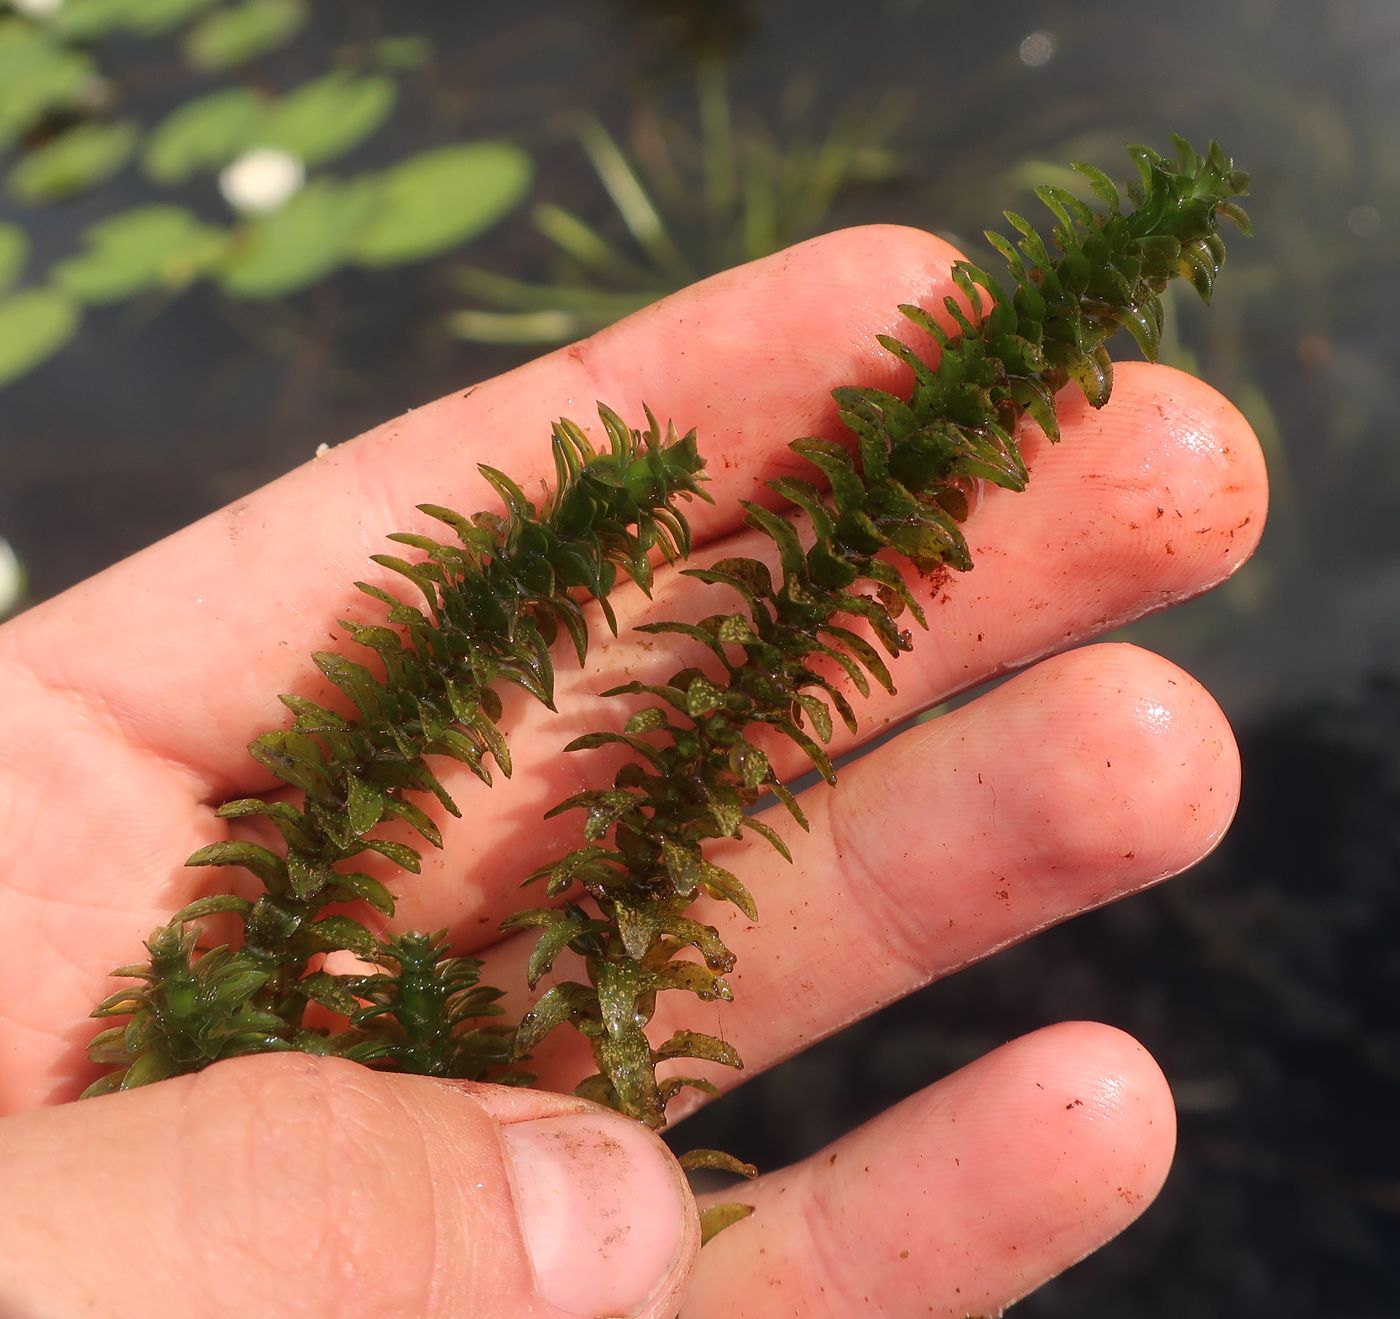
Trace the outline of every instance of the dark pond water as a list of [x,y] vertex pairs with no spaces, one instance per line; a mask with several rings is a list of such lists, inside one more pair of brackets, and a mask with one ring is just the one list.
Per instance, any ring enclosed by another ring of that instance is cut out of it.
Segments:
[[[844,195],[828,224],[890,219],[972,236],[1005,205],[1026,205],[1024,162],[1088,158],[1117,168],[1123,141],[1220,137],[1254,176],[1255,243],[1240,243],[1209,318],[1182,305],[1177,360],[1190,360],[1250,414],[1268,449],[1275,496],[1270,526],[1255,565],[1219,593],[1132,631],[1201,678],[1220,697],[1242,740],[1247,779],[1240,821],[1219,852],[1187,879],[1051,932],[930,989],[754,1083],[686,1128],[686,1141],[736,1149],[770,1167],[808,1153],[841,1131],[1011,1036],[1066,1017],[1105,1019],[1137,1035],[1163,1064],[1181,1103],[1177,1167],[1159,1203],[1118,1242],[1023,1304],[1026,1316],[1252,1316],[1369,1319],[1400,1313],[1400,960],[1393,949],[1400,906],[1400,538],[1400,465],[1389,402],[1400,339],[1392,309],[1400,292],[1400,8],[1390,0],[1092,5],[1011,0],[992,6],[873,0],[865,4],[560,0],[526,7],[397,5],[393,27],[428,34],[436,53],[389,127],[361,153],[369,164],[427,141],[502,135],[524,143],[540,160],[536,199],[566,202],[606,228],[616,219],[562,124],[567,111],[588,106],[621,134],[639,108],[693,115],[696,61],[722,54],[735,110],[822,128],[846,100],[905,95],[898,178]],[[520,352],[452,343],[438,327],[463,300],[450,284],[457,257],[393,275],[349,275],[276,307],[233,307],[205,291],[94,314],[69,352],[0,396],[0,529],[30,567],[33,599],[50,594],[395,412],[512,364]],[[505,226],[470,250],[470,262],[537,279],[549,274],[543,242],[524,223]],[[40,255],[63,252],[100,205],[86,200],[45,213]],[[367,4],[318,10],[319,38],[346,41],[392,8]],[[311,74],[304,41],[267,73],[274,81]]]

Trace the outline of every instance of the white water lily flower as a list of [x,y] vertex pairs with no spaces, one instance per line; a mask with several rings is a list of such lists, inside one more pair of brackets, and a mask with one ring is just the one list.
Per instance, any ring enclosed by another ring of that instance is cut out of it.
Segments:
[[24,590],[24,571],[16,554],[7,541],[0,536],[0,617],[5,616],[18,602]]
[[62,7],[64,0],[10,0],[11,7],[20,14],[33,19],[45,19],[50,17]]
[[243,153],[222,171],[219,177],[219,189],[225,200],[235,209],[246,214],[265,214],[281,208],[300,190],[305,181],[305,167],[301,159],[289,152],[276,148],[255,148]]

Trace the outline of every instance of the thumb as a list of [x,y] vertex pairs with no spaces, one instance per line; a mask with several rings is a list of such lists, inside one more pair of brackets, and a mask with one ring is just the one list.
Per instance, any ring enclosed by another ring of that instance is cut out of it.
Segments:
[[696,1209],[678,1166],[653,1134],[631,1120],[572,1097],[374,1072],[339,1060],[280,1053],[238,1059],[154,1086],[9,1118],[0,1124],[0,1313],[29,1318],[91,1313],[112,1316],[299,1316],[512,1319],[674,1315],[700,1241]]

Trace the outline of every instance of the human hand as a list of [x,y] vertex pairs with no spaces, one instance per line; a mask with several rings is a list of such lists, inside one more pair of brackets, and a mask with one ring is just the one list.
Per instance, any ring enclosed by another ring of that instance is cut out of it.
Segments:
[[[700,432],[716,506],[690,508],[699,560],[767,551],[741,524],[737,501],[786,468],[791,437],[836,432],[829,387],[858,380],[894,388],[904,370],[875,345],[877,332],[908,333],[895,304],[942,305],[953,252],[913,230],[862,229],[819,240],[689,289],[584,343],[382,426],[0,629],[0,918],[10,982],[0,1035],[0,1210],[7,1225],[0,1310],[17,1314],[472,1314],[486,1319],[626,1312],[712,1316],[972,1314],[997,1310],[1115,1234],[1153,1197],[1170,1162],[1173,1122],[1165,1081],[1140,1046],[1105,1026],[1061,1025],[1005,1046],[802,1163],[742,1188],[758,1213],[697,1254],[693,1209],[669,1159],[640,1127],[562,1096],[442,1083],[287,1055],[241,1059],[146,1089],[54,1109],[92,1078],[83,1053],[109,968],[138,956],[141,937],[207,888],[209,873],[182,866],[192,850],[230,835],[213,806],[273,786],[242,747],[278,719],[277,691],[325,697],[306,655],[363,608],[350,584],[424,498],[466,509],[495,505],[474,464],[487,459],[523,484],[548,475],[547,424],[561,414],[586,422],[597,397],[634,419],[643,404]],[[1176,872],[1209,851],[1237,800],[1237,756],[1224,718],[1193,680],[1146,652],[1114,645],[1057,655],[950,716],[901,735],[803,799],[812,832],[787,831],[793,867],[751,850],[716,856],[750,885],[762,912],[756,927],[731,908],[705,913],[740,957],[731,1006],[660,1001],[658,1031],[682,1025],[724,1035],[756,1072],[909,990],[1047,925]],[[930,630],[896,666],[899,693],[858,704],[862,739],[947,695],[1215,584],[1247,557],[1263,524],[1264,474],[1256,443],[1239,414],[1203,384],[1164,368],[1123,366],[1106,410],[1066,403],[1060,447],[1028,437],[1029,491],[989,491],[966,527],[977,569],[937,585]],[[621,679],[664,677],[681,661],[628,629],[652,609],[630,589],[615,596],[621,636],[597,641],[586,672],[559,665],[558,714],[507,700],[515,776],[490,791],[443,774],[465,811],[417,879],[394,878],[402,926],[450,929],[455,947],[486,959],[485,981],[518,986],[530,938],[496,934],[524,875],[571,845],[571,821],[540,816],[581,783],[585,760],[557,754],[572,736],[617,722],[595,693]],[[532,1062],[544,1087],[566,1090],[594,1066],[579,1042],[555,1033]],[[656,582],[660,617],[713,612],[709,588],[669,572]],[[801,772],[797,753],[772,747],[780,773]]]

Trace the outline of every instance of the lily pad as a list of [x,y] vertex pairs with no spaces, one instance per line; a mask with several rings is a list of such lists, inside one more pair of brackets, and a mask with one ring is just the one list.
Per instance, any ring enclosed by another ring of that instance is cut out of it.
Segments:
[[334,72],[295,89],[270,108],[258,131],[257,145],[277,147],[296,155],[308,166],[317,166],[342,156],[374,133],[389,115],[396,97],[396,86],[391,77],[376,75],[357,78]]
[[147,175],[154,181],[168,185],[182,183],[202,169],[220,169],[252,144],[265,115],[264,102],[247,88],[235,87],[212,93],[188,102],[171,113],[153,130],[146,144],[142,164]]
[[48,287],[21,291],[0,300],[0,386],[7,384],[40,365],[66,344],[77,330],[81,316],[79,305],[63,290]]
[[92,40],[116,32],[130,32],[143,36],[154,36],[172,31],[210,6],[215,0],[66,0],[48,21],[52,30],[67,39],[81,41]]
[[235,297],[264,300],[297,292],[320,280],[343,262],[357,230],[379,206],[379,185],[371,179],[344,183],[318,179],[307,186],[280,210],[250,222],[233,241],[218,277],[224,291]]
[[65,48],[33,25],[15,18],[0,19],[0,150],[9,145],[31,124],[37,121],[46,113],[75,103],[97,74],[93,62],[87,55]]
[[529,186],[533,169],[528,153],[502,141],[449,145],[425,152],[387,170],[382,177],[383,193],[380,207],[355,240],[351,256],[363,266],[389,266],[428,258],[472,239],[491,227],[518,204]]
[[131,154],[139,137],[139,127],[133,122],[79,124],[43,146],[23,156],[10,171],[8,185],[10,193],[21,201],[32,203],[53,201],[84,190],[106,180],[121,169]]
[[212,13],[189,31],[184,44],[186,55],[198,67],[210,70],[231,68],[263,55],[285,44],[307,20],[307,10],[301,0],[244,0],[244,3]]
[[54,277],[61,286],[85,303],[98,305],[118,301],[158,287],[181,288],[205,272],[216,260],[227,244],[229,235],[200,221],[193,213],[176,206],[157,205],[130,210],[93,225],[83,235],[88,250],[55,266]]
[[8,290],[16,281],[23,268],[28,255],[29,241],[24,230],[17,225],[0,223],[0,295]]

